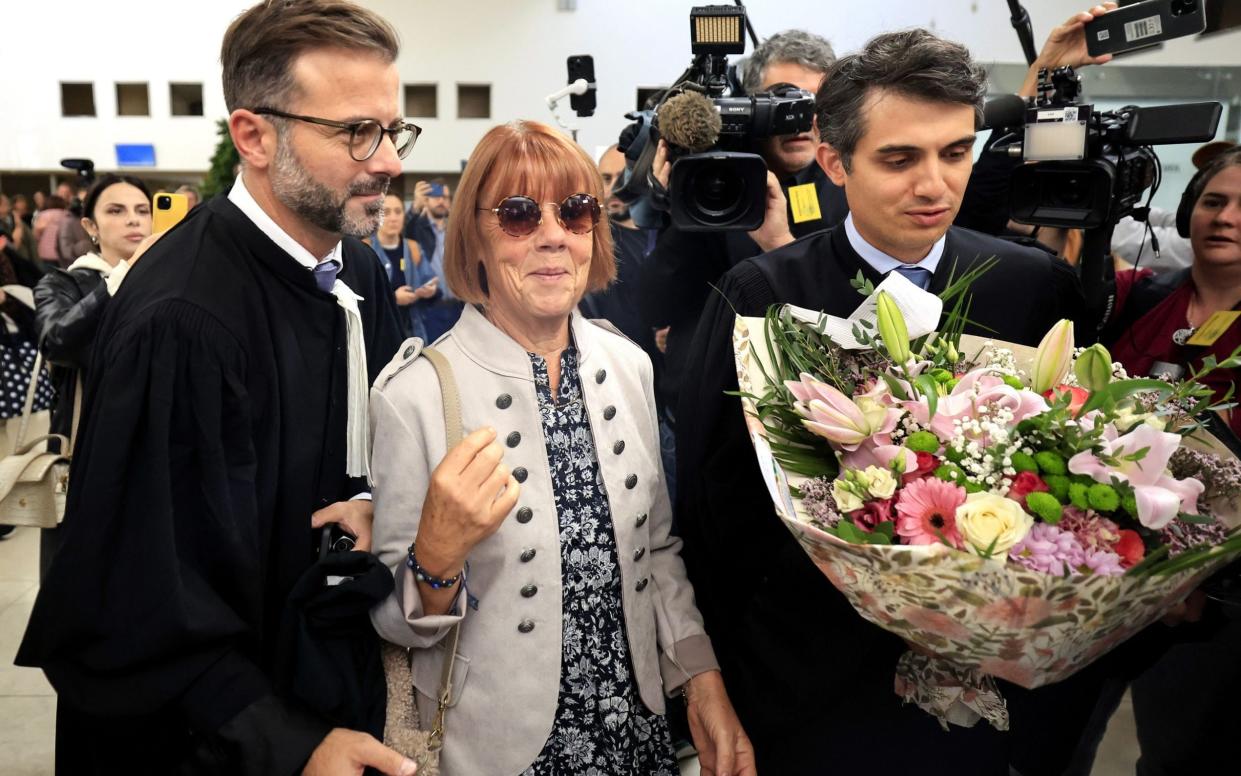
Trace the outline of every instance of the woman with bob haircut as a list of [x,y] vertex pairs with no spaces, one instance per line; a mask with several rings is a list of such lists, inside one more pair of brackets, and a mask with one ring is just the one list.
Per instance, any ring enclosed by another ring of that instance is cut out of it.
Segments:
[[411,649],[417,703],[424,722],[435,715],[448,631],[461,622],[441,764],[445,776],[484,774],[678,774],[663,699],[683,691],[704,774],[754,774],[752,749],[729,702],[670,528],[671,510],[661,469],[651,363],[641,350],[606,323],[586,320],[575,310],[584,293],[604,288],[616,273],[609,230],[599,205],[605,194],[597,168],[580,148],[544,123],[517,121],[490,129],[469,158],[446,231],[445,273],[452,291],[467,303],[460,321],[435,344],[456,375],[465,440],[447,451],[442,398],[435,370],[412,339],[376,381],[371,400],[376,552],[395,571],[396,591],[371,614],[381,636]]

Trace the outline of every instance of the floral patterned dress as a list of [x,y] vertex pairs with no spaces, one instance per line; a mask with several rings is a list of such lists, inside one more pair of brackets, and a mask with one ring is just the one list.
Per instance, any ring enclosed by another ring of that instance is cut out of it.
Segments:
[[562,655],[559,697],[553,729],[539,757],[526,770],[522,776],[676,776],[678,772],[666,718],[649,711],[640,699],[633,674],[623,618],[620,570],[611,514],[581,391],[576,350],[571,346],[562,354],[559,393],[553,400],[546,363],[539,355],[531,354],[559,521],[563,586]]

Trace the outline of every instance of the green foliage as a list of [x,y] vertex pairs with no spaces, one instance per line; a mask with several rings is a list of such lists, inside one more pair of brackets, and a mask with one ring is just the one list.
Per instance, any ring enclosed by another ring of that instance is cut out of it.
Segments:
[[954,483],[959,485],[964,484],[966,480],[965,475],[960,467],[951,463],[945,463],[936,468],[933,474],[939,479]]
[[894,544],[894,523],[885,521],[878,524],[873,531],[867,532],[857,526],[846,518],[836,525],[835,534],[842,540],[856,544],[890,545]]
[[1026,387],[1019,378],[1014,375],[1008,374],[1001,375],[1001,379],[1007,386],[1018,390],[1022,390]]

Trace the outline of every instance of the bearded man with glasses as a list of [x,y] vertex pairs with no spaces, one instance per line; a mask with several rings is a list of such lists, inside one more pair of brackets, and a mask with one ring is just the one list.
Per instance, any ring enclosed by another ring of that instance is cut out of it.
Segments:
[[147,252],[114,298],[100,327],[98,368],[88,377],[62,548],[41,590],[17,662],[42,667],[58,693],[58,773],[160,773],[307,774],[358,772],[368,765],[388,774],[411,774],[415,765],[364,733],[344,729],[291,699],[276,678],[289,663],[279,636],[289,591],[315,561],[315,528],[335,522],[365,550],[370,542],[367,400],[370,382],[401,345],[395,306],[374,254],[356,238],[374,233],[382,217],[383,197],[419,133],[398,115],[397,37],[389,24],[372,13],[341,0],[267,0],[243,13],[226,32],[221,55],[230,132],[244,165],[230,193],[199,206]]

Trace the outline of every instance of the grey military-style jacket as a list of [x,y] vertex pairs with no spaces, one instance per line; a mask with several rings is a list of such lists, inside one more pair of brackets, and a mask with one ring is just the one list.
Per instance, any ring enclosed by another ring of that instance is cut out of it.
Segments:
[[[453,614],[430,616],[423,613],[418,587],[405,562],[410,542],[415,538],[431,473],[446,453],[442,398],[436,373],[415,340],[409,340],[377,380],[371,394],[374,551],[395,572],[395,593],[372,611],[372,621],[383,638],[414,649],[413,677],[424,728],[434,716],[444,656],[443,638],[454,623],[462,622],[441,766],[445,776],[520,773],[539,755],[553,726],[561,674],[561,575],[558,520],[531,362],[525,350],[468,304],[458,324],[435,344],[453,368],[460,395],[464,433],[490,425],[506,447],[504,461],[522,485],[518,502],[496,533],[479,543],[469,555],[468,593],[478,601],[475,610],[460,595]],[[573,314],[570,325],[578,352],[583,395],[612,514],[623,586],[624,619],[639,694],[650,710],[663,713],[664,699],[692,676],[718,667],[678,553],[681,541],[670,535],[671,510],[661,465],[651,363],[640,348],[607,326]]]

